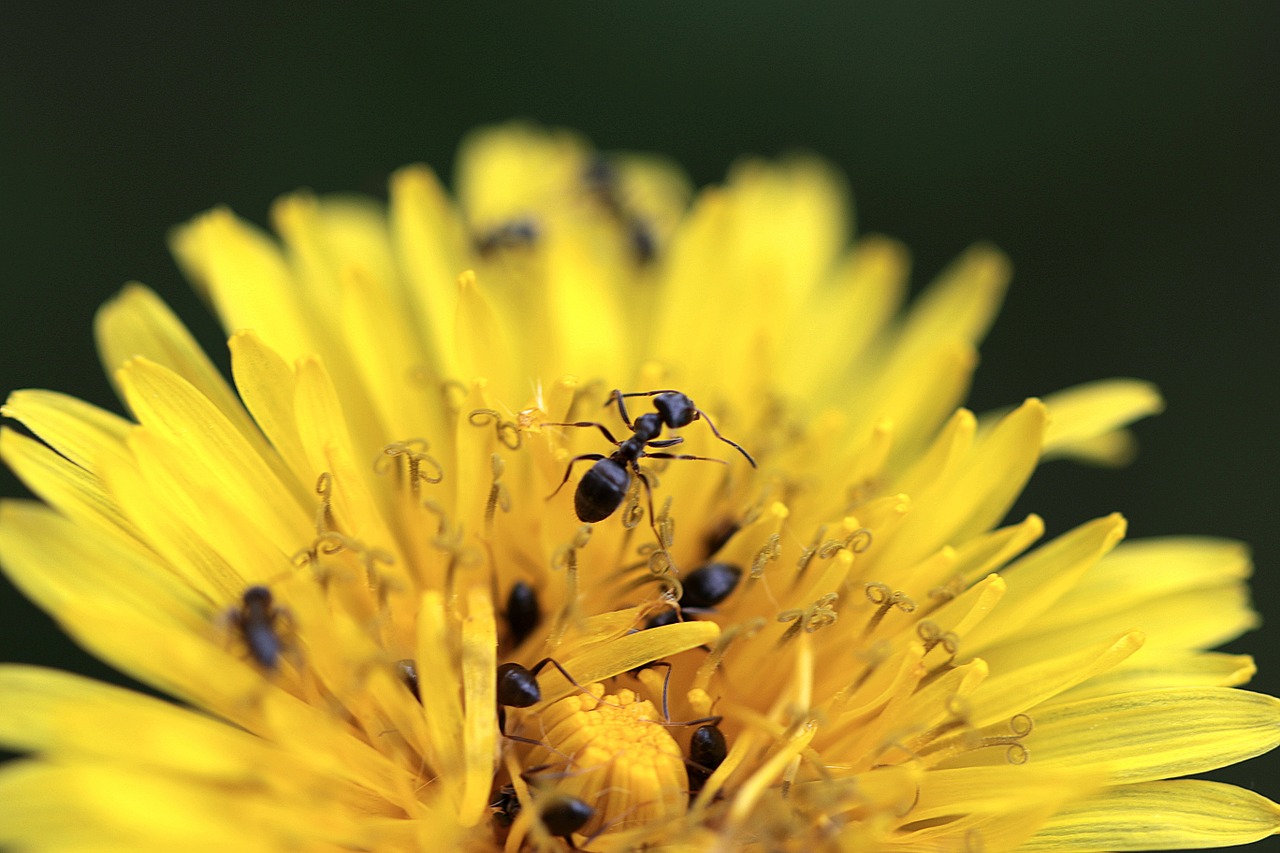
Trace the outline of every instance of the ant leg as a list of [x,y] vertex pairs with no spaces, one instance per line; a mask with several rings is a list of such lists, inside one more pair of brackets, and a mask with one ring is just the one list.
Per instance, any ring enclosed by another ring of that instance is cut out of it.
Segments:
[[637,677],[641,669],[648,668],[666,667],[666,674],[663,681],[662,702],[662,708],[664,720],[670,721],[668,700],[669,694],[669,682],[673,669],[673,665],[668,661],[654,661],[635,670]]
[[750,454],[742,447],[738,444],[722,435],[708,416],[699,409],[696,409],[698,416],[705,420],[713,433],[719,440],[734,447],[746,458],[753,468],[758,468],[757,464]]
[[583,421],[570,423],[562,422],[545,423],[543,426],[558,426],[581,427],[597,427],[610,442],[615,445],[620,445],[620,443],[603,424],[596,422],[590,422]]
[[601,454],[582,454],[571,459],[566,469],[566,472],[561,482],[553,492],[545,500],[549,500],[554,497],[567,482],[570,476],[573,465],[580,461],[587,460],[599,461],[608,458]]
[[625,406],[623,399],[626,396],[633,396],[631,395],[625,395],[618,389],[614,389],[605,404],[607,408],[611,403],[616,403],[621,418],[628,428],[634,431],[634,427]]
[[646,447],[664,448],[674,446],[683,443],[684,439],[683,437],[674,437],[674,438],[658,440],[653,440],[646,442]]
[[595,698],[586,687],[581,684],[557,661],[549,656],[541,660],[529,669],[530,674],[536,678],[539,672],[549,664],[554,666],[564,677],[580,691],[589,696]]
[[622,394],[619,394],[620,397],[638,397],[642,396],[649,397],[659,395],[659,394],[670,393],[682,394],[683,393],[674,389],[661,389],[644,392],[634,392]]
[[656,453],[644,453],[642,457],[659,459],[709,461],[727,465],[728,463],[723,460],[715,458],[684,454]]
[[718,726],[723,719],[723,715],[714,715],[686,721],[676,722],[671,722],[669,719],[659,724],[668,727],[685,727],[699,725],[709,725]]

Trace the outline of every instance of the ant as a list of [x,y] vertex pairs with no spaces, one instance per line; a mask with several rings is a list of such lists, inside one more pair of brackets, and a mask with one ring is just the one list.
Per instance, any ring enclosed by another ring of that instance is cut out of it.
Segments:
[[240,632],[253,659],[267,671],[276,671],[284,645],[279,632],[280,623],[288,618],[285,611],[274,605],[271,591],[266,586],[254,585],[243,591],[241,604],[228,612],[227,619]]
[[500,224],[474,238],[474,247],[477,253],[483,257],[490,257],[502,250],[535,246],[540,237],[540,229],[535,221],[526,217],[519,217]]
[[[537,805],[538,817],[548,834],[562,838],[572,850],[579,850],[570,837],[588,823],[595,814],[595,809],[580,798],[558,793],[539,798]],[[508,784],[498,790],[496,797],[490,804],[494,824],[504,830],[509,829],[522,810],[514,785]],[[521,775],[527,782],[531,779],[527,773]]]
[[691,610],[695,612],[709,612],[712,608],[721,603],[736,589],[743,572],[742,568],[734,564],[725,562],[710,562],[692,571],[681,583],[682,593],[674,609],[665,609],[648,619],[645,625],[646,629],[660,627],[682,621],[685,613]]
[[631,251],[636,262],[642,266],[653,261],[658,252],[658,239],[649,222],[626,204],[620,177],[616,168],[607,158],[601,155],[592,159],[583,172],[583,181],[586,189],[613,218],[625,228]]
[[686,764],[690,795],[698,794],[712,774],[718,769],[725,759],[728,751],[727,742],[723,733],[717,724],[713,723],[696,728],[690,740],[689,755]]
[[507,598],[505,614],[511,634],[512,645],[518,647],[531,635],[541,622],[542,616],[537,590],[525,581],[521,580],[514,583]]
[[539,817],[544,827],[550,835],[562,838],[572,850],[580,850],[574,843],[571,836],[587,824],[595,814],[595,809],[581,799],[563,794],[552,794],[544,799],[539,805]]
[[[662,694],[663,726],[689,726],[703,724],[690,737],[689,756],[684,761],[689,782],[689,792],[691,796],[696,795],[727,757],[728,750],[726,738],[718,725],[724,717],[717,715],[699,718],[685,722],[670,722],[668,703],[668,687],[673,668],[672,664],[666,661],[658,661],[647,666],[655,668],[661,666],[666,668]],[[640,670],[647,667],[641,667],[632,672],[638,676]]]
[[496,672],[496,695],[499,730],[505,733],[505,707],[527,708],[541,701],[542,697],[541,690],[537,680],[537,674],[549,664],[553,666],[572,684],[584,692],[589,692],[571,676],[560,663],[547,656],[531,668],[527,668],[518,663],[510,662],[500,665]]
[[[683,436],[659,440],[663,428],[678,429],[700,419],[705,420],[717,438],[738,450],[754,468],[757,463],[744,448],[721,434],[707,415],[684,393],[669,389],[624,394],[616,388],[605,403],[606,407],[616,402],[621,419],[633,434],[628,438],[619,442],[604,424],[586,421],[547,424],[552,426],[595,427],[618,449],[608,456],[601,454],[582,454],[571,459],[560,484],[548,499],[558,493],[568,480],[574,464],[584,460],[596,460],[594,464],[580,480],[575,493],[575,511],[579,519],[588,524],[607,519],[619,508],[630,486],[633,474],[644,483],[649,499],[650,520],[653,518],[652,494],[648,489],[648,481],[639,467],[638,460],[644,458],[712,461],[727,464],[722,460],[693,455],[649,452],[647,448],[667,448],[683,443]],[[624,397],[652,396],[656,411],[643,414],[632,421],[627,412]]]

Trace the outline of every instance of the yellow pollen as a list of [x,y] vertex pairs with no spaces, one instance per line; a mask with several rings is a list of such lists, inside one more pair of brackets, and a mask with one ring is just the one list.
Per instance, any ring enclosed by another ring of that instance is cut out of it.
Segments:
[[580,831],[586,835],[679,818],[685,813],[688,802],[688,782],[682,750],[670,733],[655,705],[627,688],[606,696],[601,684],[589,685],[589,694],[574,694],[552,705],[541,714],[547,750],[536,750],[534,754],[559,771],[543,771],[549,786],[559,793],[579,798],[595,809],[594,817]]

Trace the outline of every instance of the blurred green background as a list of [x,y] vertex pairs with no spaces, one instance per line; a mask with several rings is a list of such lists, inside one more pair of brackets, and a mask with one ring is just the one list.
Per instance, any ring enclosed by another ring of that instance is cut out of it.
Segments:
[[[156,287],[225,364],[222,335],[178,275],[163,246],[167,227],[219,202],[261,223],[275,194],[301,186],[381,192],[389,171],[421,159],[448,176],[456,141],[477,124],[519,116],[581,129],[602,148],[656,150],[682,161],[698,184],[717,181],[735,156],[806,148],[828,157],[851,176],[861,228],[900,237],[914,250],[917,286],[974,239],[991,239],[1012,255],[1017,275],[1003,315],[986,344],[971,403],[982,410],[1100,376],[1137,376],[1158,382],[1170,404],[1164,416],[1139,425],[1142,454],[1127,470],[1104,471],[1057,463],[1042,469],[1016,513],[1035,509],[1055,532],[1114,509],[1129,516],[1131,536],[1208,532],[1252,542],[1258,567],[1255,594],[1263,614],[1280,614],[1280,549],[1275,506],[1280,240],[1275,235],[1280,194],[1280,5],[1273,3],[822,3],[784,10],[779,3],[483,4],[353,12],[333,6],[302,11],[247,6],[176,10],[168,4],[6,6],[0,17],[1,390],[47,386],[116,407],[92,349],[90,323],[95,307],[130,278]],[[0,659],[46,663],[111,678],[7,587],[0,591]],[[1280,693],[1280,619],[1232,646],[1260,659],[1259,689]],[[1218,775],[1280,799],[1280,760],[1269,757]],[[6,472],[0,492],[24,493]]]

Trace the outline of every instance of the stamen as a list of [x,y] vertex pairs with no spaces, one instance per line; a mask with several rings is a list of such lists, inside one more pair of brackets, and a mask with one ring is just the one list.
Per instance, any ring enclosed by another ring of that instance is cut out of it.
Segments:
[[622,512],[622,526],[629,531],[635,528],[644,517],[644,511],[640,504],[640,478],[634,478],[628,489],[626,500]]
[[854,530],[842,540],[828,540],[818,549],[818,558],[823,559],[829,559],[842,550],[848,550],[855,554],[864,553],[872,543],[873,536],[871,531],[863,526]]
[[[402,487],[407,476],[411,493],[415,501],[420,497],[420,483],[437,484],[443,480],[443,469],[439,462],[426,452],[429,448],[429,444],[425,439],[415,438],[389,444],[384,447],[380,456],[375,460],[374,467],[376,473],[382,474],[390,471],[394,473],[397,487]],[[425,462],[426,470],[422,469]]]
[[942,632],[938,625],[931,621],[925,620],[917,624],[916,631],[923,643],[925,655],[940,645],[948,655],[947,659],[933,667],[915,684],[914,691],[919,692],[932,684],[940,677],[955,668],[955,660],[959,650],[960,638],[953,632]]
[[467,419],[473,426],[482,427],[494,424],[497,440],[510,449],[515,450],[520,448],[522,441],[522,436],[516,423],[503,419],[502,414],[493,409],[482,408],[471,411]]
[[755,579],[762,577],[767,564],[778,560],[781,554],[780,535],[775,533],[771,535],[764,545],[759,549],[753,559],[749,574],[750,578]]
[[333,479],[330,472],[322,472],[318,477],[315,489],[316,494],[320,496],[321,502],[316,514],[315,527],[318,535],[322,535],[337,528],[332,506],[332,499]]
[[669,495],[664,502],[662,509],[655,520],[656,531],[661,549],[669,551],[674,543],[675,521],[671,514],[673,500]]
[[864,666],[858,673],[850,684],[835,695],[831,708],[832,714],[839,715],[847,705],[850,700],[866,683],[882,664],[886,662],[892,655],[893,647],[888,641],[882,639],[865,648],[856,651],[854,657],[864,662]]
[[693,684],[696,689],[706,690],[714,673],[719,667],[728,648],[735,640],[752,638],[765,628],[767,620],[761,616],[748,621],[723,628],[712,649],[696,673]]
[[792,585],[799,583],[819,549],[822,538],[825,534],[827,527],[826,525],[820,525],[809,545],[804,548],[797,564],[797,572]]
[[447,409],[452,413],[459,412],[470,392],[466,384],[458,380],[444,380],[439,387],[442,399]]
[[[319,560],[321,556],[330,556],[338,553],[346,548],[350,540],[342,534],[335,531],[327,531],[318,534],[308,546],[296,552],[291,558],[293,563],[299,567],[308,566],[314,570],[318,569]],[[317,577],[323,582],[327,582],[328,576],[322,576],[317,571]]]
[[839,616],[833,606],[838,601],[839,595],[833,592],[824,595],[807,608],[784,611],[776,617],[779,622],[789,622],[793,623],[777,642],[778,647],[798,635],[802,628],[807,633],[814,633],[820,629],[836,622]]
[[1006,746],[1006,761],[1012,765],[1026,764],[1030,757],[1029,749],[1020,742],[1032,732],[1034,725],[1032,718],[1023,712],[1011,718],[1009,722],[1010,734],[1006,735],[986,736],[979,739],[977,748],[985,748],[995,746]]
[[866,583],[865,590],[867,599],[872,603],[877,605],[877,610],[872,616],[864,630],[864,637],[874,632],[889,610],[896,608],[905,613],[913,613],[917,606],[914,600],[901,591],[893,591],[888,585],[878,582]]
[[511,506],[510,492],[500,480],[505,470],[505,461],[495,452],[491,457],[493,479],[486,503],[485,516],[486,531],[491,534],[495,513],[499,508],[505,513],[510,512]]
[[940,644],[953,658],[957,655],[960,641],[958,636],[953,632],[942,632],[937,624],[927,619],[918,623],[916,630],[917,634],[923,642],[926,654]]
[[447,513],[439,504],[432,500],[422,501],[422,506],[436,516],[438,521],[437,535],[429,543],[438,550],[448,555],[445,576],[445,587],[451,600],[454,596],[457,569],[479,565],[483,560],[483,556],[476,548],[464,545],[465,536],[462,527],[451,525]]
[[929,590],[927,594],[929,600],[921,614],[923,615],[931,613],[941,606],[955,599],[965,591],[965,585],[963,576],[957,575],[942,585]]
[[572,621],[578,598],[578,573],[577,552],[586,546],[590,539],[593,528],[590,524],[584,524],[579,526],[571,542],[557,549],[552,556],[550,565],[553,571],[566,571],[566,586],[563,600],[564,604],[557,615],[556,623],[549,635],[548,642],[552,648],[558,646]]

